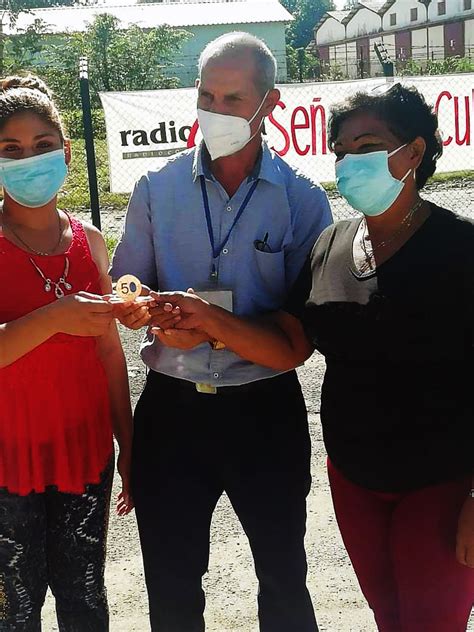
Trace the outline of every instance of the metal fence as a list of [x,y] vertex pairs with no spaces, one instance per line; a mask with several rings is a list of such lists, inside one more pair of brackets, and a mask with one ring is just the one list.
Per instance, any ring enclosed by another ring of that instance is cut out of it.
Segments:
[[[276,124],[267,121],[265,130],[268,143],[281,153],[288,141],[293,151],[283,157],[296,167],[321,181],[328,194],[336,220],[353,216],[357,213],[341,198],[334,186],[334,159],[327,148],[326,126],[331,107],[323,106],[325,95],[330,94],[340,101],[354,92],[354,82],[342,81],[328,83],[320,82],[281,86],[282,104],[278,109],[278,115],[293,113],[292,126],[285,134],[281,130],[282,125],[275,114]],[[424,189],[423,196],[440,205],[474,218],[474,162],[470,123],[474,114],[471,101],[463,98],[472,90],[472,74],[466,75],[446,76],[441,79],[445,116],[441,117],[446,125],[454,115],[456,120],[449,129],[443,130],[446,146],[442,169],[444,173],[431,180]],[[156,119],[144,106],[140,112],[141,120],[149,122],[155,130],[155,140],[163,141],[163,136],[156,138],[160,133],[166,135],[169,142],[176,139],[175,148],[168,149],[169,144],[151,143],[150,138],[138,127],[132,116],[126,131],[133,130],[126,138],[130,146],[121,149],[134,150],[139,159],[124,160],[120,171],[114,173],[115,191],[131,191],[131,184],[117,189],[117,180],[135,181],[148,169],[158,168],[170,155],[185,148],[192,130],[192,123],[195,117],[195,102],[196,94],[194,89],[177,89],[151,93],[157,101],[161,95],[169,113]],[[128,197],[127,193],[111,193],[108,158],[104,139],[96,139],[97,165],[95,173],[99,173],[98,194],[100,205],[100,226],[108,239],[115,242],[121,231]],[[367,80],[367,90],[386,79]],[[305,145],[301,139],[304,130],[310,141]],[[418,78],[410,80],[424,92]],[[167,122],[167,128],[159,128],[162,120]],[[109,147],[109,153],[118,151]],[[179,121],[189,123],[182,126]],[[460,152],[465,150],[460,160]],[[409,83],[410,79],[402,78]]]

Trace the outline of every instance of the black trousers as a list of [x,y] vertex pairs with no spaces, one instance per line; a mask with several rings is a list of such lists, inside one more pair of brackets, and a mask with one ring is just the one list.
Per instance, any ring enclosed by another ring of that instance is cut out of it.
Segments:
[[307,566],[304,545],[306,514],[306,497],[310,488],[310,444],[306,410],[299,383],[294,372],[240,387],[221,389],[217,395],[198,393],[193,384],[151,371],[135,412],[135,423],[132,480],[149,600],[152,632],[203,632],[205,599],[201,580],[208,567],[211,516],[219,498],[225,490],[249,539],[259,582],[258,598],[260,630],[264,632],[315,632],[317,627],[310,597],[306,587]]
[[114,465],[112,458],[102,475],[100,483],[88,486],[84,494],[70,494],[59,492],[52,488],[43,493],[32,493],[26,496],[19,496],[0,489],[0,632],[39,632],[41,628],[41,610],[49,584],[55,597],[57,618],[60,632],[106,632],[110,628],[104,576],[106,537]]

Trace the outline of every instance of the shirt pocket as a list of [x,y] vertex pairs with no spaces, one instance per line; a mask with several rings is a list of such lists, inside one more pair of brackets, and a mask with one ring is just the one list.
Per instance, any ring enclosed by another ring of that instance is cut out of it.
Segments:
[[255,259],[256,281],[257,291],[254,300],[257,309],[266,311],[279,309],[282,305],[285,298],[286,292],[285,255],[284,250],[275,252],[266,252],[255,249],[254,252]]

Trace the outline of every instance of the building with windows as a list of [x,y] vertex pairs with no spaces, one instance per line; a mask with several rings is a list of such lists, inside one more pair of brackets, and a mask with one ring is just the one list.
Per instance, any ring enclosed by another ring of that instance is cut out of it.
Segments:
[[351,10],[327,12],[314,29],[314,39],[308,48],[320,58],[323,66],[348,78],[356,78],[383,75],[383,69],[375,50],[375,43],[395,63],[402,65],[412,58],[423,66],[429,60],[437,60],[455,56],[474,58],[474,0],[359,0]]

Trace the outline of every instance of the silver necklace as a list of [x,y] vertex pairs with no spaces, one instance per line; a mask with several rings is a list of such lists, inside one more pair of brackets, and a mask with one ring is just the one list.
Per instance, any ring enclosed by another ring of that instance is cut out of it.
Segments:
[[45,282],[44,291],[49,293],[54,285],[54,292],[57,299],[61,298],[65,296],[65,291],[59,286],[63,285],[66,290],[71,290],[72,286],[67,280],[67,276],[69,272],[69,260],[67,256],[65,256],[65,266],[63,274],[57,282],[45,276],[43,272],[31,257],[30,258],[31,263]]
[[63,235],[63,231],[61,225],[61,219],[60,214],[57,210],[58,224],[58,239],[53,249],[48,252],[39,251],[35,249],[28,244],[23,239],[12,227],[9,223],[5,221],[5,217],[3,213],[3,225],[7,227],[20,243],[24,246],[30,251],[37,255],[45,256],[49,256],[56,251],[59,247],[62,241]]
[[374,262],[374,256],[375,250],[386,247],[390,244],[400,235],[403,230],[411,225],[414,215],[424,202],[421,198],[409,211],[402,220],[398,228],[390,237],[375,244],[371,242],[370,251],[367,249],[366,242],[370,239],[368,232],[367,222],[365,218],[363,219],[364,227],[361,238],[361,247],[365,255],[368,267],[372,269]]

